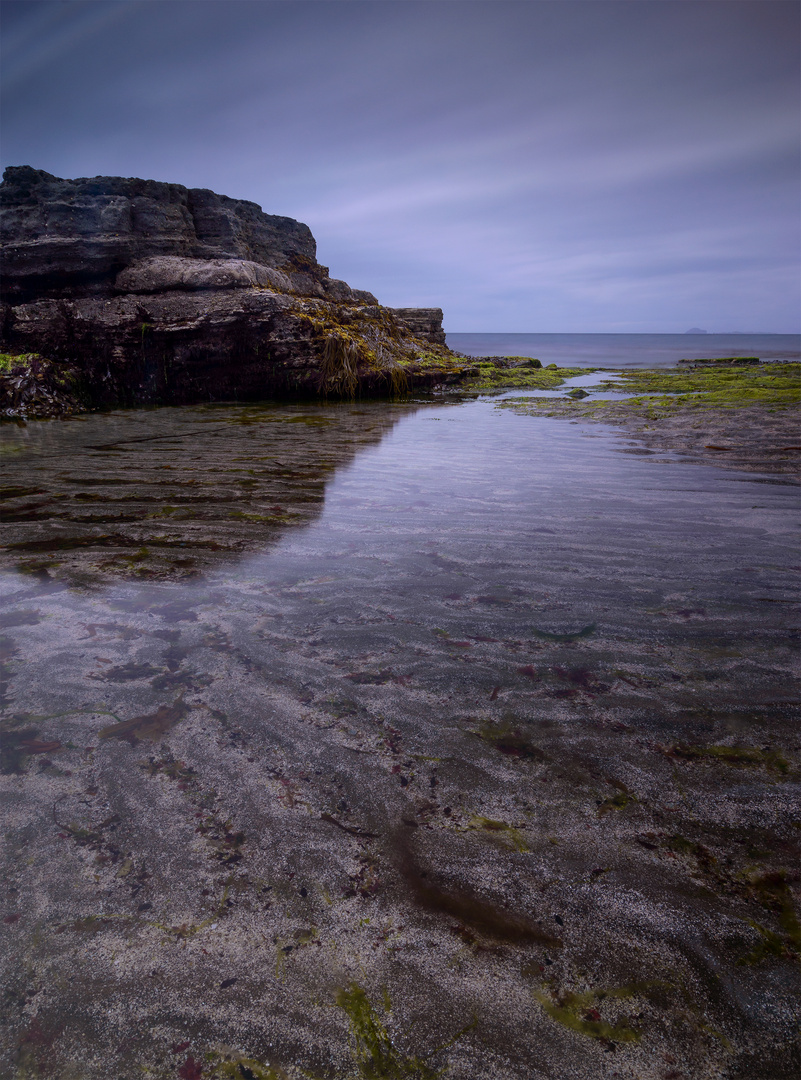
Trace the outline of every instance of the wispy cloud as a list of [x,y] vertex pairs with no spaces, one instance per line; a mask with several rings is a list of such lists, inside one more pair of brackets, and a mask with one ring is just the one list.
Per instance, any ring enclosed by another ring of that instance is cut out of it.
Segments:
[[63,175],[143,175],[213,188],[308,222],[333,273],[376,292],[385,303],[442,303],[450,329],[600,330],[628,325],[655,330],[748,323],[781,330],[798,330],[798,8],[762,0],[712,4],[440,2],[263,2],[171,0],[173,2],[5,3],[4,162],[29,163]]

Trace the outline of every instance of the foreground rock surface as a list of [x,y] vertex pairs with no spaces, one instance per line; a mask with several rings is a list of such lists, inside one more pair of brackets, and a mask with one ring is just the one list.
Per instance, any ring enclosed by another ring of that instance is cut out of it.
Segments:
[[308,227],[291,219],[263,213],[257,204],[179,185],[116,177],[64,180],[26,166],[6,169],[0,191],[3,251],[1,347],[12,354],[37,353],[56,363],[74,382],[77,396],[89,405],[178,404],[207,400],[256,400],[275,395],[396,391],[405,384],[431,385],[461,367],[445,345],[441,309],[391,309],[380,306],[372,294],[335,279],[316,260],[316,244]]

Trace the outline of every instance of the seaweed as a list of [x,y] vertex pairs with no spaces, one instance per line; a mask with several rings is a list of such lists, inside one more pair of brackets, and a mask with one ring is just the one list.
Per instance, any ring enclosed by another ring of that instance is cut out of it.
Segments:
[[320,372],[320,389],[324,394],[336,393],[348,398],[354,398],[359,382],[358,371],[360,352],[355,343],[347,337],[337,334],[329,334],[325,341]]
[[790,767],[788,761],[777,751],[770,749],[761,749],[753,747],[734,747],[722,745],[712,745],[704,747],[695,745],[676,744],[665,751],[668,756],[688,762],[705,760],[714,761],[734,767],[764,766],[768,771],[785,777]]
[[554,364],[542,369],[541,362],[532,358],[510,357],[481,357],[476,360],[475,374],[468,376],[463,383],[463,389],[469,391],[488,391],[510,389],[528,389],[549,390],[558,388],[566,379],[590,373],[593,369],[583,369],[557,368]]
[[[444,1069],[434,1069],[419,1057],[404,1055],[394,1044],[364,989],[353,981],[347,989],[340,988],[335,995],[336,1004],[347,1014],[350,1025],[355,1063],[363,1080],[435,1080],[443,1075]],[[476,1024],[475,1018],[444,1043],[430,1052],[429,1057],[449,1047]],[[388,993],[384,992],[384,1008],[388,1014],[392,1008]]]
[[749,877],[748,886],[753,896],[761,905],[775,914],[782,933],[778,934],[767,929],[754,920],[748,920],[750,925],[759,932],[762,938],[758,945],[746,956],[740,959],[740,963],[753,964],[772,956],[801,961],[801,925],[795,911],[788,882],[788,874],[784,871],[775,871]]
[[496,724],[485,722],[474,734],[500,752],[508,756],[540,761],[545,760],[545,755],[543,751],[532,743],[523,733],[519,725],[515,725],[511,720]]
[[267,1080],[288,1080],[286,1072],[277,1066],[266,1064],[248,1056],[237,1054],[227,1054],[223,1057],[218,1052],[206,1055],[206,1067],[212,1070],[208,1075],[213,1080]]
[[105,727],[99,731],[99,739],[116,738],[122,739],[134,746],[138,741],[145,740],[155,741],[182,719],[187,712],[187,708],[179,698],[172,706],[161,705],[155,713],[137,717]]
[[518,829],[504,822],[474,814],[467,826],[468,829],[485,831],[495,834],[503,841],[514,850],[522,853],[530,851],[529,846]]
[[617,810],[625,808],[629,803],[638,802],[636,797],[625,785],[618,781],[610,780],[610,784],[617,789],[617,794],[606,799],[600,802],[597,813],[600,818],[612,810]]
[[554,996],[536,989],[532,992],[549,1017],[571,1030],[588,1037],[600,1040],[608,1044],[638,1042],[642,1033],[632,1026],[628,1020],[616,1023],[604,1021],[597,1006],[607,999],[628,999],[644,993],[649,987],[635,984],[631,986],[593,990],[583,993],[565,991]]

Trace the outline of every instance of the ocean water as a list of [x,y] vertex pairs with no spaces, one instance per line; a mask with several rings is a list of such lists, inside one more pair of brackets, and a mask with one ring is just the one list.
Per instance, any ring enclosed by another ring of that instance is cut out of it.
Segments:
[[513,355],[536,357],[545,365],[555,363],[560,366],[577,367],[647,368],[674,366],[680,359],[711,358],[734,356],[756,356],[765,361],[801,361],[801,335],[787,334],[538,334],[507,333],[499,334],[447,333],[447,344],[452,349],[470,356]]

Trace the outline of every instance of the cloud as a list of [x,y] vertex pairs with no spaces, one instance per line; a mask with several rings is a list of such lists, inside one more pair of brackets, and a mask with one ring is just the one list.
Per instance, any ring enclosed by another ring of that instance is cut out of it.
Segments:
[[[4,162],[33,164],[63,175],[143,175],[213,188],[308,222],[317,237],[320,257],[336,275],[373,290],[387,303],[441,302],[453,329],[483,329],[509,318],[517,330],[543,328],[529,319],[553,318],[548,329],[651,323],[653,330],[701,319],[694,297],[704,297],[704,325],[731,324],[733,297],[754,324],[795,331],[801,322],[793,252],[798,252],[798,13],[794,6],[765,0],[733,4],[429,2],[196,2],[100,3],[7,4],[6,46],[11,54],[4,117]],[[769,296],[754,278],[772,282]]]

